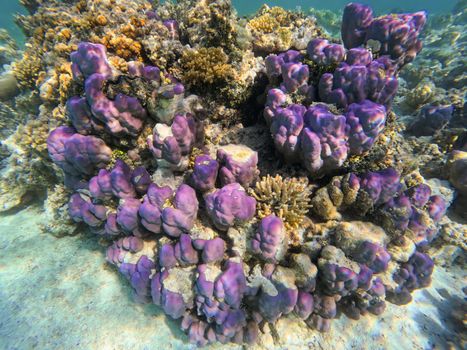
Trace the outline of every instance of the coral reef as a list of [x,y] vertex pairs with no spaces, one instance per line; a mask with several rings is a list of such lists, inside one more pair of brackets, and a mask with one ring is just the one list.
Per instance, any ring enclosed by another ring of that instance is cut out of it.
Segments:
[[[138,302],[153,303],[178,322],[192,343],[200,347],[212,343],[256,344],[277,323],[293,315],[310,328],[329,332],[332,319],[344,314],[353,320],[367,314],[382,315],[388,302],[400,305],[410,303],[413,291],[429,286],[435,263],[429,255],[439,247],[454,242],[464,250],[458,232],[450,237],[446,213],[454,194],[439,190],[435,182],[426,180],[405,161],[420,156],[418,135],[443,135],[446,125],[459,121],[459,108],[435,99],[437,86],[420,84],[414,93],[397,100],[398,77],[421,51],[425,12],[374,17],[371,8],[353,2],[344,8],[341,35],[344,46],[324,37],[314,18],[300,12],[265,6],[249,20],[238,19],[229,0],[185,0],[154,5],[144,0],[58,2],[45,0],[26,4],[32,14],[17,19],[29,38],[23,58],[13,63],[13,74],[20,91],[15,103],[26,97],[32,104],[32,117],[8,139],[10,167],[3,174],[0,190],[8,196],[3,211],[20,204],[34,191],[49,194],[45,207],[50,220],[44,229],[58,235],[74,232],[72,222],[107,245],[107,259],[127,280]],[[445,173],[458,193],[465,195],[465,143],[459,131],[453,138]],[[395,113],[404,109],[421,114],[413,127],[415,139],[405,140]],[[448,153],[434,150],[419,162]]]

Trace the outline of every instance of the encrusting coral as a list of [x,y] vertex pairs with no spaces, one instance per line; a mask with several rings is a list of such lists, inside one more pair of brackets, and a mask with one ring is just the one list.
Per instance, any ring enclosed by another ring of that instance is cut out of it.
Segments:
[[[425,12],[374,17],[370,7],[352,2],[344,8],[341,36],[344,46],[322,36],[314,18],[275,7],[264,7],[245,23],[237,19],[229,0],[184,1],[153,5],[143,0],[82,1],[74,2],[46,1],[48,10],[28,0],[31,15],[18,19],[30,37],[25,55],[32,62],[18,61],[15,74],[23,95],[35,96],[36,116],[9,137],[10,161],[17,163],[3,176],[2,191],[15,186],[19,199],[10,201],[10,209],[33,189],[49,193],[45,207],[50,220],[44,229],[58,235],[73,231],[69,219],[107,243],[107,259],[128,281],[138,302],[153,302],[172,318],[178,320],[190,341],[200,347],[214,342],[248,344],[260,343],[270,324],[292,315],[314,330],[329,331],[332,320],[342,313],[353,320],[367,314],[382,315],[387,301],[398,305],[410,303],[412,291],[429,286],[435,262],[428,256],[450,203],[420,176],[405,176],[408,165],[388,161],[387,148],[395,159],[414,151],[399,133],[394,108],[399,72],[421,52],[421,33],[426,20]],[[447,166],[452,184],[463,193],[464,158],[456,150]],[[437,105],[420,109],[430,129],[442,129],[438,119],[450,112]],[[431,99],[429,92],[421,102],[414,101],[415,109]],[[256,120],[261,111],[266,123]]]

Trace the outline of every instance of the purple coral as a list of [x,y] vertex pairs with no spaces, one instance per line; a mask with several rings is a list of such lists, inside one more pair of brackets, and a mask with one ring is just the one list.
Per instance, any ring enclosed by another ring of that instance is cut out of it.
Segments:
[[422,46],[421,40],[419,39],[420,33],[426,21],[426,13],[423,11],[410,14],[404,14],[390,15],[374,18],[370,7],[356,3],[351,3],[345,7],[344,12],[341,31],[344,44],[347,48],[352,48],[367,44],[372,40],[379,43],[377,50],[380,55],[389,55],[392,59],[396,60],[402,65],[411,62],[421,50]]
[[128,279],[135,292],[136,300],[142,302],[148,302],[150,298],[150,283],[155,267],[154,261],[146,255],[139,255],[138,253],[142,251],[144,247],[144,242],[139,238],[133,236],[129,236],[115,241],[107,250],[106,256],[108,262],[118,267],[120,272]]
[[402,233],[403,232],[409,233],[412,240],[418,245],[430,242],[438,231],[436,225],[446,212],[446,204],[443,198],[438,195],[431,196],[431,190],[429,186],[425,184],[421,184],[411,188],[397,196],[388,200],[380,209],[380,214],[384,219],[383,226],[392,232]]
[[306,108],[301,105],[294,104],[286,107],[277,109],[277,114],[272,116],[270,129],[277,150],[290,162],[299,161],[313,174],[325,173],[340,167],[350,154],[360,154],[370,149],[377,137],[382,132],[386,119],[386,109],[380,105],[366,100],[359,104],[352,104],[345,115],[337,115],[331,112],[325,104],[316,104]]
[[314,303],[313,294],[302,291],[299,291],[298,294],[297,298],[297,302],[294,308],[294,311],[301,319],[306,320],[310,316],[313,311],[314,307]]
[[205,327],[212,327],[212,338],[221,342],[233,341],[243,343],[245,333],[249,334],[246,329],[249,326],[246,319],[247,315],[245,311],[241,306],[241,302],[247,289],[246,280],[241,263],[231,259],[226,261],[223,271],[212,267],[212,265],[199,265],[197,269],[196,292],[196,305],[198,314],[204,316],[208,322]]
[[270,130],[274,140],[274,144],[277,150],[289,161],[299,160],[300,150],[299,137],[303,127],[303,116],[306,110],[305,106],[294,104],[284,108],[278,109],[276,114],[271,118],[271,123]]
[[264,259],[269,262],[276,263],[282,259],[287,249],[287,238],[284,225],[281,219],[272,214],[261,220],[258,231],[255,235],[251,243],[253,252],[257,253]]
[[193,243],[196,249],[202,251],[202,260],[204,263],[208,263],[220,261],[223,259],[226,246],[225,241],[219,237],[208,240],[200,239],[196,239]]
[[345,7],[342,21],[341,34],[344,45],[348,48],[352,48],[360,46],[364,44],[366,35],[366,30],[373,21],[373,13],[371,7],[356,3],[350,3]]
[[162,246],[159,255],[159,263],[161,267],[170,268],[179,265],[184,266],[196,264],[200,261],[199,255],[204,263],[209,263],[221,261],[223,259],[225,250],[225,241],[218,237],[208,240],[204,240],[198,239],[193,241],[188,234],[182,234],[180,237],[178,242],[174,244],[167,243]]
[[142,225],[148,230],[154,233],[160,233],[162,228],[167,235],[174,237],[178,237],[184,232],[188,232],[193,226],[197,216],[198,206],[198,202],[195,191],[190,186],[183,184],[174,192],[168,187],[160,187],[152,183],[148,189],[139,210]]
[[137,136],[142,129],[143,125],[143,121],[146,117],[146,111],[137,98],[121,94],[117,94],[114,100],[109,99],[103,91],[106,77],[100,74],[93,74],[85,80],[85,88],[86,98],[91,110],[92,114],[97,121],[103,125],[110,134],[118,137],[127,135],[132,136]]
[[331,44],[327,39],[321,39],[317,38],[309,42],[307,48],[307,53],[310,59],[315,63],[319,65],[328,66],[333,64],[337,64],[343,61],[346,55],[346,51],[344,47],[340,45],[336,44]]
[[132,172],[130,167],[122,160],[118,159],[115,164],[115,165],[110,173],[110,180],[113,194],[117,197],[123,199],[136,197],[136,191],[131,181]]
[[162,227],[165,233],[173,237],[178,237],[184,232],[188,232],[193,226],[197,216],[198,206],[198,202],[195,191],[189,185],[182,184],[175,193],[171,201],[171,205],[162,209]]
[[131,182],[138,195],[144,195],[147,191],[148,188],[151,183],[151,177],[150,175],[144,166],[139,166],[132,171],[131,178]]
[[368,172],[360,176],[360,188],[370,199],[373,205],[376,206],[385,203],[397,194],[401,187],[399,173],[393,168],[388,168],[383,170],[375,172]]
[[452,105],[448,106],[437,106],[427,105],[422,108],[419,114],[418,119],[409,127],[412,133],[417,136],[424,136],[433,135],[437,131],[441,129],[450,122],[453,116],[454,109]]
[[130,198],[134,198],[138,195],[144,195],[151,181],[150,175],[144,167],[138,167],[133,170],[122,160],[118,159],[115,163],[114,167],[109,171],[105,169],[101,169],[98,174],[89,180],[89,189],[93,198],[103,200],[108,199],[114,196],[121,199]]
[[362,154],[362,153],[370,150],[376,140],[377,136],[382,132],[385,125],[386,117],[386,108],[383,106],[367,100],[360,104],[351,104],[348,109],[346,116],[347,123],[350,127],[349,134],[349,150],[351,154]]
[[247,188],[253,183],[259,172],[257,168],[258,158],[258,154],[247,146],[230,144],[225,146],[220,147],[217,151],[217,160],[220,166],[219,172],[219,176],[221,184],[224,185],[237,182]]
[[[386,57],[382,57],[365,64],[351,64],[344,62],[339,65],[333,73],[326,73],[321,76],[319,83],[319,95],[322,101],[335,104],[339,107],[345,108],[353,103],[360,103],[366,100],[370,100],[379,104],[385,105],[389,105],[397,92],[398,82],[395,73],[395,68],[391,60]],[[364,60],[356,58],[356,53],[352,56],[352,60],[361,62]],[[367,53],[361,53],[366,57]]]
[[393,277],[394,281],[398,284],[396,288],[389,288],[387,291],[387,299],[391,302],[399,305],[403,305],[408,303],[412,300],[411,291],[429,286],[431,282],[431,275],[433,271],[434,265],[433,261],[427,254],[419,252],[415,252],[408,262],[402,265]]
[[[186,283],[190,284],[189,278],[191,278],[191,272],[180,268],[172,268],[174,269],[169,269],[156,273],[152,279],[151,284],[151,294],[153,302],[157,305],[160,305],[163,309],[165,313],[175,319],[181,318],[189,308],[191,308],[193,304],[193,295],[184,295],[181,285]],[[184,278],[183,282],[180,278]]]
[[[365,270],[358,264],[348,259],[341,250],[333,246],[329,245],[324,248],[318,261],[319,276],[323,284],[324,290],[331,295],[337,294],[344,296],[349,294],[366,283],[367,283],[368,275]],[[371,272],[368,276],[371,277]]]
[[207,213],[217,228],[224,231],[237,224],[247,222],[253,218],[256,210],[256,200],[247,194],[241,185],[237,183],[232,183],[205,195],[205,200]]
[[165,124],[157,124],[154,128],[153,135],[149,137],[147,141],[149,148],[154,156],[158,159],[162,159],[172,166],[179,169],[186,168],[187,166],[188,157],[196,143],[199,141],[197,138],[199,134],[197,130],[197,126],[195,120],[190,116],[176,115],[170,127]]
[[91,198],[82,193],[76,193],[71,196],[68,206],[69,216],[76,222],[83,222],[92,227],[97,227],[102,225],[105,221],[107,217],[107,209],[104,205],[96,204],[92,203]]
[[47,138],[47,146],[49,154],[53,162],[59,166],[64,172],[66,176],[65,180],[65,184],[69,185],[73,188],[75,178],[82,179],[80,178],[92,175],[99,169],[104,168],[110,162],[111,154],[111,149],[100,139],[93,136],[86,136],[76,133],[74,129],[66,126],[61,126],[52,131]]
[[[112,237],[126,234],[107,249],[107,258],[129,281],[139,300],[146,301],[149,297],[172,318],[179,319],[191,342],[201,346],[214,342],[254,343],[257,337],[259,324],[270,322],[293,312],[312,327],[326,332],[338,310],[355,319],[367,313],[378,315],[385,309],[385,299],[398,303],[408,302],[412,290],[428,285],[433,265],[428,256],[420,252],[437,232],[437,224],[446,211],[446,204],[440,196],[432,196],[429,186],[419,185],[403,191],[399,174],[392,169],[359,175],[353,174],[334,178],[326,188],[328,197],[323,201],[327,209],[349,209],[382,225],[388,234],[359,237],[349,234],[351,243],[339,240],[337,229],[329,234],[324,248],[321,241],[304,235],[304,243],[289,249],[283,221],[272,214],[255,224],[256,201],[246,190],[257,178],[258,154],[245,146],[233,145],[219,147],[216,161],[205,154],[196,158],[189,182],[194,189],[184,183],[175,189],[151,183],[146,152],[141,152],[141,134],[148,115],[168,124],[157,124],[148,142],[149,150],[157,159],[157,166],[168,166],[177,173],[186,170],[201,138],[201,123],[183,108],[184,87],[169,74],[162,73],[159,68],[129,61],[127,76],[111,69],[103,46],[83,42],[72,55],[72,71],[76,81],[85,80],[85,94],[68,99],[67,114],[74,128],[64,128],[50,135],[49,152],[56,163],[65,171],[67,183],[77,190],[71,197],[68,208],[73,221],[86,223],[94,232]],[[411,60],[420,49],[418,35],[424,21],[423,14],[374,17],[370,8],[351,3],[344,14],[344,42],[348,49],[323,39],[315,39],[309,43],[306,55],[294,50],[266,57],[266,73],[275,87],[269,90],[264,115],[278,151],[289,162],[301,162],[313,177],[336,172],[351,155],[361,155],[370,150],[385,126],[387,112],[397,88],[397,74],[402,65]],[[119,159],[112,168],[108,167],[111,151],[101,140],[94,137],[103,133],[105,141],[132,149],[126,153],[135,162],[146,165],[133,169]],[[158,87],[146,94],[152,98],[143,102],[119,93],[128,86]],[[205,201],[205,209],[213,224],[220,230],[229,232],[217,235],[204,219],[195,224],[201,194]],[[176,21],[168,20],[162,24],[172,40],[177,38],[179,29]],[[409,240],[411,250],[400,253],[394,237]],[[251,221],[242,231],[228,228]],[[157,14],[147,11],[148,19],[159,20]]]
[[140,238],[132,236],[121,238],[113,243],[112,245],[107,248],[106,257],[109,262],[116,265],[122,263],[125,259],[126,255],[129,253],[136,253],[142,250],[144,246],[144,242]]
[[269,270],[265,275],[269,278],[275,289],[275,293],[271,293],[272,291],[262,289],[258,296],[258,309],[261,315],[269,322],[275,322],[280,317],[293,311],[298,299],[298,290],[293,280],[293,272],[290,270],[276,265],[273,272],[269,276]]
[[143,201],[139,209],[139,214],[141,218],[141,222],[144,227],[148,230],[156,234],[161,232],[162,227],[162,223],[161,212],[163,207],[166,203],[166,201],[169,201],[173,194],[173,192],[171,188],[167,186],[161,187],[155,184],[150,184],[147,191],[147,194],[144,196]]
[[89,105],[88,105],[85,97],[74,96],[69,99],[66,104],[66,110],[69,118],[72,123],[73,127],[81,134],[86,135],[90,134],[94,130],[99,130],[104,128],[99,124],[94,122]]
[[150,302],[151,290],[150,285],[151,281],[151,277],[155,268],[154,262],[145,255],[142,255],[136,263],[128,263],[124,262],[120,265],[119,270],[128,280],[133,288],[136,294],[136,300],[143,302]]
[[352,319],[358,320],[360,316],[369,313],[376,315],[382,314],[385,309],[385,287],[380,278],[374,278],[371,283],[371,287],[367,290],[360,290],[342,299],[339,304],[346,316]]
[[[83,42],[78,45],[78,50],[71,54],[72,70],[75,78],[83,76],[85,80],[85,97],[74,96],[67,101],[67,108],[68,114],[74,126],[80,133],[88,134],[92,131],[97,132],[104,130],[114,136],[137,136],[142,129],[147,113],[137,98],[118,93],[114,99],[109,99],[105,92],[105,84],[112,76],[112,70],[107,60],[105,47],[101,45]],[[148,78],[158,78],[151,66],[140,68]],[[136,74],[137,69],[131,64],[130,71]]]
[[109,199],[113,196],[112,185],[109,171],[105,169],[100,169],[97,175],[91,178],[88,186],[90,193],[93,198],[101,200]]
[[85,42],[78,44],[78,50],[71,53],[72,71],[75,78],[82,76],[86,78],[94,74],[100,74],[107,79],[111,77],[112,71],[107,59],[106,49],[104,45]]
[[195,189],[201,192],[205,192],[214,188],[216,181],[219,167],[219,163],[208,155],[202,154],[204,155],[197,156],[194,161],[193,172],[190,179],[191,183]]
[[301,137],[301,152],[302,164],[312,173],[316,173],[321,170],[328,171],[340,167],[348,156],[348,150],[346,130],[347,129],[345,116],[332,114],[325,105],[316,105],[308,109],[304,116],[304,128]]

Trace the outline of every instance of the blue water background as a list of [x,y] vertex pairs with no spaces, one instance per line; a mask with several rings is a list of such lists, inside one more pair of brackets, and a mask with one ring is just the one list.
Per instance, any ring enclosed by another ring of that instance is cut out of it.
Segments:
[[[253,13],[265,3],[271,6],[280,6],[289,9],[295,9],[298,7],[305,11],[312,7],[319,9],[325,9],[336,10],[341,9],[350,1],[346,0],[308,0],[310,1],[290,0],[258,1],[253,0],[231,0],[240,15],[247,15]],[[456,0],[408,0],[404,1],[384,0],[374,0],[370,1],[359,1],[370,5],[374,8],[375,12],[381,13],[396,10],[399,12],[408,11],[426,10],[430,13],[448,13],[457,2]],[[0,12],[0,27],[5,28],[10,32],[12,36],[21,42],[24,40],[21,31],[14,23],[14,15],[18,13],[27,13],[17,0],[0,0],[1,11]]]

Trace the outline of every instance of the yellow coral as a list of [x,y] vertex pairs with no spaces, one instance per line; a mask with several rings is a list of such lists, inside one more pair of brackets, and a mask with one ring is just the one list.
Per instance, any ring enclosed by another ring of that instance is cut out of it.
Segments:
[[271,33],[277,30],[281,27],[286,27],[290,25],[291,19],[291,12],[287,11],[280,7],[274,7],[270,8],[266,6],[260,11],[260,15],[251,19],[248,23],[251,29],[259,32],[266,33]]
[[209,48],[202,48],[195,50],[187,50],[183,52],[181,63],[184,70],[184,80],[186,83],[200,87],[204,85],[221,84],[233,79],[235,76],[235,70],[228,62],[228,57],[220,47],[211,47]]
[[116,35],[116,32],[111,31],[104,36],[104,37],[100,39],[95,36],[93,38],[95,42],[99,42],[105,46],[106,46],[109,51],[114,52],[118,56],[122,58],[127,60],[131,60],[135,59],[139,61],[143,61],[142,54],[142,46],[140,42],[133,39],[125,35]]
[[415,88],[408,91],[404,99],[404,104],[406,108],[415,110],[426,104],[432,102],[436,94],[435,90],[435,86],[430,82],[420,82]]

